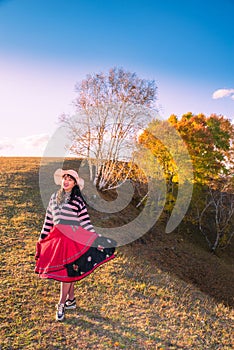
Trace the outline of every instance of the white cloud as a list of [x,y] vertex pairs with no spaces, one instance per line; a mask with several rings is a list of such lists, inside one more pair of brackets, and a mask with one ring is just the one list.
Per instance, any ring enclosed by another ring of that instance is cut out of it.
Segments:
[[0,151],[9,150],[14,148],[9,138],[4,138],[6,139],[0,140]]
[[48,134],[35,134],[37,135],[32,135],[24,137],[12,138],[7,138],[0,140],[0,155],[3,156],[42,156],[44,150],[50,137]]
[[47,134],[41,134],[37,135],[33,135],[22,138],[19,139],[19,141],[27,146],[37,148],[45,147],[45,146],[49,139],[49,135]]
[[213,99],[218,99],[226,97],[231,97],[231,99],[234,99],[234,89],[219,89],[215,91],[212,96]]

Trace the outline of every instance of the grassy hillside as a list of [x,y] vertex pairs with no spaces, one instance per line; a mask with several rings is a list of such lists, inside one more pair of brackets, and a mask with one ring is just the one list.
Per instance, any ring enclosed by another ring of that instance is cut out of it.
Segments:
[[[127,349],[207,349],[231,350],[233,346],[232,330],[233,316],[233,281],[232,258],[230,254],[220,257],[212,255],[182,234],[165,235],[159,225],[145,237],[134,243],[118,248],[116,258],[76,285],[78,309],[67,312],[65,322],[59,323],[55,321],[55,307],[59,294],[59,282],[40,280],[34,273],[34,260],[35,246],[44,217],[45,210],[41,201],[38,184],[38,173],[40,158],[1,158],[0,174],[1,178],[1,229],[0,260],[1,272],[0,335],[0,349]],[[92,219],[101,222],[102,216],[90,210]]]

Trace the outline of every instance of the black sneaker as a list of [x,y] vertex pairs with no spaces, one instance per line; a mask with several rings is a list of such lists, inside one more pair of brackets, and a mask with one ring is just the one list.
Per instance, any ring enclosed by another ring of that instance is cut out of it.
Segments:
[[65,309],[64,304],[57,304],[56,308],[57,308],[56,316],[56,320],[58,321],[62,321],[64,319],[65,315]]
[[65,309],[67,310],[72,309],[76,309],[76,299],[74,298],[73,300],[67,299],[65,303]]

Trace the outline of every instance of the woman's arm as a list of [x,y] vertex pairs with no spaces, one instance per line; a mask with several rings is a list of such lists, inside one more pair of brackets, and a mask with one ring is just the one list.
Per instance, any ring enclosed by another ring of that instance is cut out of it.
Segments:
[[50,201],[46,211],[45,217],[43,225],[39,239],[43,239],[47,237],[47,236],[50,232],[54,225],[53,220],[52,210],[53,194],[50,199]]
[[85,229],[91,232],[95,232],[93,225],[91,224],[89,215],[87,211],[86,204],[84,202],[81,198],[79,198],[78,203],[78,219],[81,226]]

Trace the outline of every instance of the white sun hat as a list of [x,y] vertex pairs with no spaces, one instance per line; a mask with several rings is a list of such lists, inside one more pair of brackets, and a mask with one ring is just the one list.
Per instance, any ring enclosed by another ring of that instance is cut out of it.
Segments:
[[76,182],[80,189],[81,191],[84,187],[84,182],[83,178],[79,177],[78,173],[74,170],[70,169],[71,170],[64,170],[60,168],[54,172],[54,181],[56,185],[61,185],[62,183],[62,179],[64,175],[69,175],[73,177],[76,181]]

